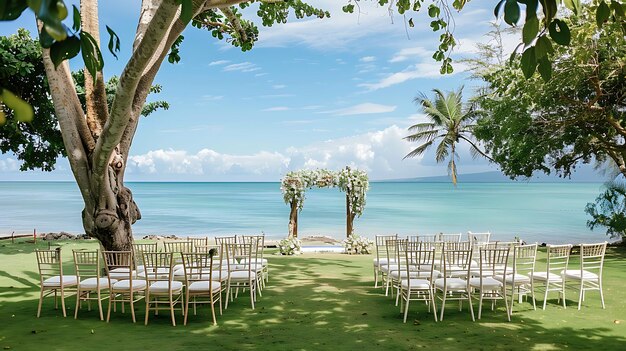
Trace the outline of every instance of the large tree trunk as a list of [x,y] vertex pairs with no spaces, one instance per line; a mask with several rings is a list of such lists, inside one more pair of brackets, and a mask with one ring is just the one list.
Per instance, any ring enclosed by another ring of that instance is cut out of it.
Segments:
[[350,237],[353,233],[353,223],[355,216],[356,215],[352,212],[350,198],[349,194],[346,194],[346,237]]
[[290,213],[289,226],[289,238],[297,238],[298,236],[298,206],[297,201],[293,200],[290,204],[291,209]]

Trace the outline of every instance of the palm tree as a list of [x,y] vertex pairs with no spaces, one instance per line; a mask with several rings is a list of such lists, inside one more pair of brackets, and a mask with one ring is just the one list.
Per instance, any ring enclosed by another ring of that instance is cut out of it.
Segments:
[[410,142],[424,142],[404,157],[404,159],[420,156],[433,145],[436,141],[440,141],[437,146],[435,156],[437,164],[449,157],[448,168],[448,174],[455,186],[457,182],[457,171],[456,162],[459,158],[456,148],[458,143],[462,140],[470,144],[470,151],[473,157],[480,155],[494,161],[477,147],[471,139],[471,135],[474,121],[479,114],[470,106],[463,108],[462,95],[463,86],[457,92],[452,91],[445,94],[440,89],[434,89],[435,98],[432,102],[423,92],[413,100],[420,106],[430,122],[420,123],[410,126],[408,130],[414,133],[404,138]]

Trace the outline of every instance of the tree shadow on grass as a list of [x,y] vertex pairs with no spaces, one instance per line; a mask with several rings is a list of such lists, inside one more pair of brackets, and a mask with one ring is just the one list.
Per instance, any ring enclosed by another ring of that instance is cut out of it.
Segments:
[[[512,322],[506,322],[506,316],[502,307],[492,311],[488,308],[484,308],[482,321],[472,322],[466,307],[460,312],[453,303],[446,310],[444,322],[435,323],[424,304],[413,302],[411,306],[409,323],[402,323],[402,315],[391,298],[383,296],[381,289],[374,289],[371,279],[371,266],[363,259],[336,259],[297,257],[270,258],[270,282],[257,302],[255,311],[250,309],[249,295],[241,294],[218,319],[219,326],[210,325],[210,308],[198,308],[198,315],[189,315],[189,325],[183,327],[181,314],[177,314],[178,327],[172,327],[167,311],[151,318],[148,326],[143,326],[144,302],[137,305],[137,324],[132,324],[130,313],[113,312],[109,324],[98,321],[97,310],[81,310],[78,320],[61,317],[61,313],[53,309],[52,299],[46,299],[40,319],[34,318],[38,300],[30,298],[3,306],[0,316],[15,315],[0,332],[0,347],[8,346],[17,349],[36,349],[44,345],[58,345],[57,349],[79,349],[87,345],[97,348],[140,349],[163,349],[216,348],[246,350],[288,349],[305,350],[331,349],[336,350],[374,350],[387,349],[410,350],[431,347],[444,350],[511,349],[515,350],[550,349],[586,349],[621,350],[626,342],[626,333],[617,334],[614,325],[597,322],[597,316],[609,312],[596,308],[580,311],[552,306],[546,311],[526,311],[528,305],[516,305]],[[67,314],[72,315],[75,300],[71,297]],[[596,317],[587,324],[576,319]]]

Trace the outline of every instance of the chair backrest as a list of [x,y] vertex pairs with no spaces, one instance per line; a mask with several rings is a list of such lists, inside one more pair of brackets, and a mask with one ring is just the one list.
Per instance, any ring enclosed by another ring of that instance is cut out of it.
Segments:
[[570,243],[565,245],[547,245],[547,259],[546,272],[548,273],[552,272],[560,276],[562,270],[567,270],[570,254],[572,246]]
[[159,251],[158,246],[158,242],[153,242],[155,243],[134,243],[132,244],[132,248],[134,255],[134,260],[135,264],[141,264],[143,261],[142,253],[145,252],[157,252]]
[[142,273],[145,277],[147,285],[148,286],[156,281],[172,281],[174,274],[173,270],[174,264],[174,252],[142,252],[143,264],[146,270]]
[[225,236],[215,237],[216,244],[219,245],[230,244],[234,244],[238,243],[237,240],[237,236],[235,235],[231,236]]
[[489,243],[493,243],[495,244],[497,248],[508,248],[512,249],[517,246],[521,245],[520,242],[516,241],[493,241]]
[[[426,273],[426,275],[420,275],[420,278],[425,278],[432,282],[433,278],[435,255],[435,248],[427,249],[422,249],[421,243],[417,242],[410,242],[406,245],[404,261],[410,263],[411,265],[415,264],[419,269],[420,272]],[[410,265],[406,265],[402,268],[407,272],[407,277],[410,277],[412,269]],[[409,289],[411,283],[409,278],[408,283]]]
[[394,240],[398,238],[397,234],[395,235],[376,235],[375,237],[376,255],[377,262],[380,262],[380,259],[386,257],[386,244],[387,240]]
[[444,246],[442,253],[442,264],[444,279],[451,276],[455,276],[468,277],[470,268],[473,250],[446,250]]
[[437,240],[443,242],[460,242],[461,240],[462,235],[461,233],[455,234],[448,234],[440,233]]
[[210,253],[206,252],[200,253],[197,252],[193,253],[183,253],[182,256],[185,273],[186,286],[187,286],[196,281],[209,281],[209,290],[212,292],[211,285],[214,269],[213,270],[214,262],[214,258]]
[[[100,254],[98,250],[93,250],[79,249],[77,250],[73,250],[74,263],[76,275],[78,277],[78,281],[81,281],[87,278],[99,277],[101,272],[100,269],[101,265],[100,262],[101,258]],[[97,286],[99,286],[99,280],[96,280]]]
[[581,277],[583,276],[581,271],[597,271],[599,277],[602,275],[603,265],[605,254],[606,252],[607,242],[602,243],[590,244],[580,244]]
[[474,232],[468,231],[468,240],[474,244],[482,244],[489,243],[490,241],[491,233],[489,232]]
[[480,273],[479,277],[482,279],[484,277],[500,275],[504,276],[508,273],[508,269],[507,269],[510,252],[510,248],[506,247],[500,248],[483,248],[485,247],[479,249],[479,265]]
[[521,274],[525,275],[534,273],[537,253],[538,243],[532,244],[520,245],[513,247],[513,254],[512,273],[517,274]]
[[452,241],[446,242],[444,240],[443,245],[446,250],[471,250],[472,248],[472,244],[470,241],[466,241],[456,242]]
[[57,276],[61,276],[60,281],[60,285],[62,285],[63,273],[62,261],[61,256],[61,248],[49,250],[39,249],[35,250],[36,254],[41,283],[43,286],[43,281],[50,277]]
[[209,241],[208,237],[187,237],[186,241],[191,241],[194,247],[194,248],[201,247],[209,245]]
[[190,252],[194,252],[194,245],[192,241],[166,241],[165,243],[164,241],[165,252],[177,253]]
[[[248,277],[252,276],[251,275],[252,269],[252,264],[242,264],[242,262],[252,262],[253,257],[256,259],[255,255],[253,253],[259,249],[255,249],[255,245],[251,241],[251,243],[240,244],[234,243],[227,243],[223,245],[224,249],[226,258],[226,262],[229,272],[238,271],[244,271],[248,272]],[[237,259],[241,259],[241,263],[237,263]]]
[[238,238],[240,239],[240,243],[252,243],[257,245],[258,249],[257,258],[261,260],[264,258],[265,238],[265,234],[260,234],[262,235],[249,235],[239,236]]
[[394,262],[398,263],[400,257],[399,256],[400,246],[399,248],[400,243],[406,243],[408,239],[399,239],[393,238],[395,239],[389,239],[386,241],[385,250],[387,261],[390,265]]
[[130,280],[133,276],[134,260],[134,256],[132,251],[102,251],[106,275],[109,276],[109,272],[116,270],[116,276],[122,277],[117,280],[124,280],[128,279]]

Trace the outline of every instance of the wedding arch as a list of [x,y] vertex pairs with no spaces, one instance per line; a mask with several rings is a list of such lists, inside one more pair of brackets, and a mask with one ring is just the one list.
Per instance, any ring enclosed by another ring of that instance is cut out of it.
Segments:
[[298,233],[298,212],[302,210],[305,197],[306,190],[315,187],[321,188],[330,187],[337,187],[342,191],[346,193],[346,236],[349,237],[353,232],[353,223],[355,216],[361,216],[365,207],[366,199],[366,193],[369,188],[369,183],[367,173],[362,170],[347,168],[337,171],[333,171],[325,169],[309,170],[303,170],[288,172],[283,178],[281,182],[281,189],[285,203],[290,205],[291,210],[289,220],[289,238],[297,237]]

